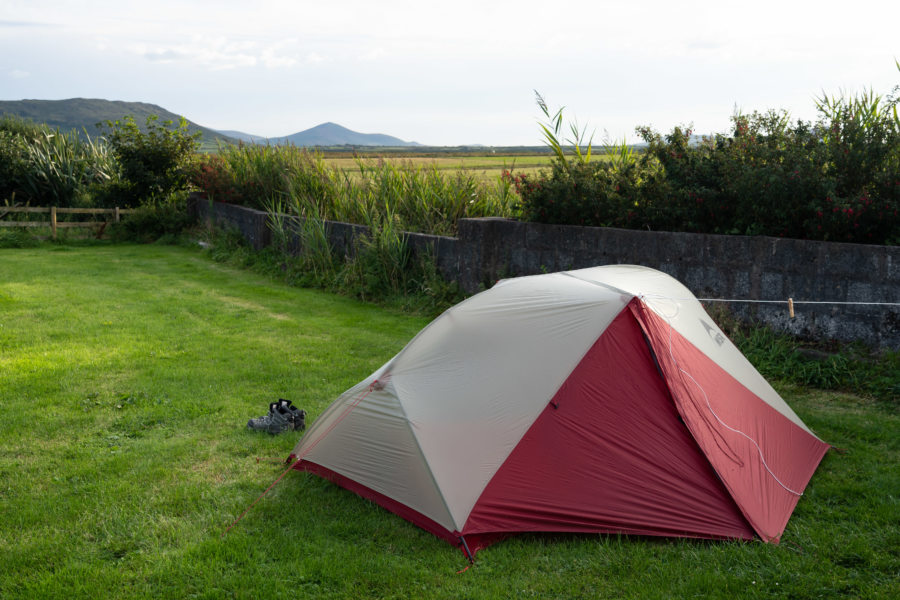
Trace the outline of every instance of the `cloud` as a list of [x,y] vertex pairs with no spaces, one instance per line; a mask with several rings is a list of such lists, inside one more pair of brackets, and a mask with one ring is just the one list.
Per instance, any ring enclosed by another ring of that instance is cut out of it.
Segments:
[[[299,63],[300,59],[287,48],[297,42],[291,39],[264,45],[254,41],[233,40],[223,37],[197,37],[187,43],[182,43],[149,47],[141,45],[133,46],[131,50],[149,61],[166,64],[175,63],[184,63],[193,64],[212,71],[218,71],[249,67],[260,65],[268,69],[287,69]],[[318,54],[309,53],[304,62],[319,62],[323,60]]]
[[24,79],[30,77],[30,73],[26,71],[18,69],[12,69],[8,74],[10,78],[17,79]]
[[299,62],[297,57],[290,52],[284,52],[283,49],[295,46],[298,41],[294,38],[288,38],[266,46],[262,50],[260,56],[261,61],[264,66],[269,69],[286,68],[292,67]]
[[58,25],[54,23],[27,21],[0,20],[0,27],[13,28],[37,28],[58,27]]
[[387,56],[389,54],[381,47],[378,47],[371,49],[359,56],[359,60],[367,62],[373,62],[381,59]]
[[686,48],[691,51],[709,51],[711,52],[718,51],[724,48],[726,44],[724,42],[713,39],[703,38],[699,38],[686,42]]
[[264,66],[269,69],[282,68],[288,68],[298,63],[297,59],[291,56],[287,56],[279,55],[270,50],[264,50],[261,55],[261,61]]
[[187,54],[178,50],[170,48],[151,51],[147,51],[143,53],[144,57],[152,62],[169,63],[175,62],[189,58]]

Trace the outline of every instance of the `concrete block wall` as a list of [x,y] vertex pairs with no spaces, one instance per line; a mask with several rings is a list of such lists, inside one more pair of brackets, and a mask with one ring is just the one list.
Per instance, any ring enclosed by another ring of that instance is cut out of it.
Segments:
[[[476,279],[486,282],[496,278],[611,264],[638,264],[664,271],[685,284],[697,297],[743,300],[772,300],[780,304],[727,303],[738,317],[762,322],[800,336],[851,341],[858,340],[870,345],[900,349],[900,247],[836,243],[754,236],[736,236],[547,225],[494,219],[460,220],[459,238],[475,260],[475,267],[459,274],[460,283],[469,291],[477,287]],[[795,319],[790,319],[786,299],[795,300]],[[879,306],[868,303],[893,303],[899,306]],[[810,300],[824,304],[802,304]]]
[[[779,304],[727,303],[738,317],[764,323],[800,336],[858,342],[900,350],[900,306],[880,306],[871,303],[900,303],[900,247],[860,245],[776,238],[645,231],[536,224],[496,218],[459,220],[457,238],[412,234],[407,238],[415,251],[430,251],[443,275],[471,294],[492,285],[500,278],[611,264],[638,264],[661,270],[682,281],[697,297],[743,300],[773,300]],[[238,229],[255,249],[272,243],[265,212],[201,200],[195,203],[198,217]],[[353,252],[353,239],[367,230],[363,226],[329,222],[326,227],[336,252]],[[787,298],[795,300],[795,319],[788,317]],[[823,304],[802,304],[808,300]]]

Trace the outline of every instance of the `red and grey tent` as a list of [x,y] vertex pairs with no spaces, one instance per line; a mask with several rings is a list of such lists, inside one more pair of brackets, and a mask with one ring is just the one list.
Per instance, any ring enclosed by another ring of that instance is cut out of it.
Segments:
[[670,276],[648,268],[619,265],[508,279],[446,311],[373,374],[340,396],[315,422],[293,450],[294,468],[315,473],[363,496],[457,546],[470,556],[501,537],[521,532],[602,532],[660,536],[778,541],[795,506],[829,445],[818,439],[713,322],[689,290]]

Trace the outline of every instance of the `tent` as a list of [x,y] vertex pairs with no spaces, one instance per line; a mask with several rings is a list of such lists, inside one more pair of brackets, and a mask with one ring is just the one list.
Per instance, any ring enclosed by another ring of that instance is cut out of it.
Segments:
[[471,559],[476,551],[503,537],[520,532],[578,532],[778,541],[794,508],[829,445],[819,440],[719,329],[686,287],[662,272],[640,266],[618,265],[507,279],[451,308],[423,329],[396,356],[332,403],[297,444],[291,455],[295,469],[312,472],[377,503],[462,549]]

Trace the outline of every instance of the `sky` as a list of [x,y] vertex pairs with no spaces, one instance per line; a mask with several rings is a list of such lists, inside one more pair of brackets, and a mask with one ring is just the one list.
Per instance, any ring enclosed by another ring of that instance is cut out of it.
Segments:
[[429,145],[541,145],[536,89],[554,110],[564,106],[564,118],[594,134],[594,142],[636,140],[635,127],[647,125],[664,134],[679,125],[691,125],[696,133],[728,132],[732,114],[784,108],[796,119],[816,119],[816,97],[872,89],[887,96],[900,81],[895,59],[900,59],[900,1],[684,0],[505,1],[304,0],[128,1],[0,0],[0,100],[88,98],[146,102],[159,105],[206,127],[272,137],[287,135],[330,121],[362,133],[381,133]]

